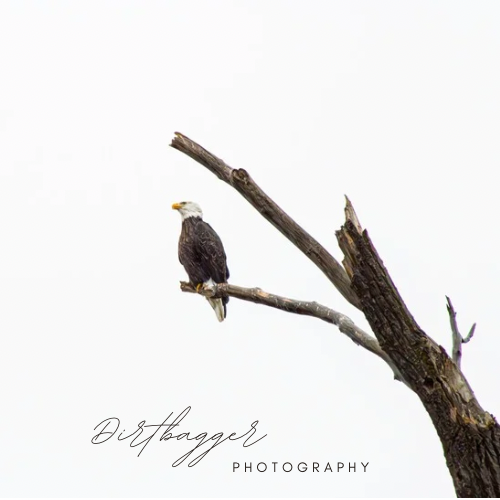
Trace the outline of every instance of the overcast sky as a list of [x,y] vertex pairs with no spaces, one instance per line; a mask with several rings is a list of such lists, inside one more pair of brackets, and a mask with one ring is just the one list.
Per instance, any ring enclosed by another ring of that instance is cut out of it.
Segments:
[[[388,367],[325,323],[230,299],[226,321],[220,324],[204,298],[181,293],[178,283],[187,277],[176,256],[181,220],[170,204],[184,200],[197,201],[225,244],[232,283],[320,303],[345,313],[367,329],[365,319],[341,297],[317,268],[234,191],[194,161],[168,146],[176,130],[184,133],[236,168],[245,168],[269,195],[340,260],[335,232],[343,222],[344,194],[348,194],[414,317],[424,330],[449,351],[451,338],[444,294],[452,297],[464,333],[477,320],[476,336],[465,346],[462,367],[483,408],[500,414],[498,303],[500,229],[497,222],[500,119],[500,5],[496,2],[175,1],[119,1],[51,2],[4,1],[0,3],[0,245],[1,357],[0,494],[10,496],[215,496],[452,496],[454,492],[438,437],[419,399],[394,379]],[[194,446],[186,441],[151,441],[142,453],[115,437],[100,445],[90,444],[96,426],[109,416],[121,419],[120,431],[132,432],[141,420],[153,425],[193,407],[176,432],[243,434],[259,419],[255,437],[268,436],[248,449],[239,441],[222,443],[194,467],[171,465]],[[270,472],[272,462],[291,462],[293,472]],[[336,472],[337,462],[357,463],[356,473]],[[312,472],[312,463],[331,464],[334,472]],[[269,464],[265,474],[254,471],[258,462]],[[307,473],[295,470],[299,461],[309,464]],[[252,473],[242,471],[245,462],[254,464]],[[233,474],[233,461],[242,464]]]

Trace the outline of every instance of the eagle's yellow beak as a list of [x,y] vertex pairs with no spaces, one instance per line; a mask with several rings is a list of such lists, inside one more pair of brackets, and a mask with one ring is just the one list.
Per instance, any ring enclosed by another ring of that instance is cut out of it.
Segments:
[[183,206],[179,203],[173,203],[172,205],[172,209],[173,209],[177,210],[181,208]]

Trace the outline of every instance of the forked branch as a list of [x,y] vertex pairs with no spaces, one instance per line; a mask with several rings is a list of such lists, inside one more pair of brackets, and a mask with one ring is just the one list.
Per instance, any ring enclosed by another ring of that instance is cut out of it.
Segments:
[[259,288],[247,288],[225,283],[203,288],[198,291],[188,282],[180,282],[180,287],[183,292],[197,293],[207,297],[219,298],[227,296],[271,307],[291,313],[315,317],[338,327],[339,331],[347,336],[355,343],[384,360],[394,372],[395,379],[406,383],[401,374],[389,357],[381,348],[377,340],[356,325],[349,317],[316,302],[300,301],[269,293]]
[[328,278],[346,300],[359,309],[360,303],[358,298],[351,288],[350,279],[342,266],[324,247],[298,224],[273,201],[253,180],[245,170],[231,168],[227,164],[181,133],[176,132],[171,144],[172,147],[186,154],[204,166],[220,179],[235,188],[253,207],[311,260]]
[[446,295],[447,303],[447,308],[449,315],[450,319],[450,323],[452,331],[452,358],[460,370],[461,365],[462,351],[462,344],[469,342],[474,334],[476,326],[476,323],[473,324],[467,336],[463,338],[459,331],[457,322],[456,317],[457,314],[451,302],[451,299]]

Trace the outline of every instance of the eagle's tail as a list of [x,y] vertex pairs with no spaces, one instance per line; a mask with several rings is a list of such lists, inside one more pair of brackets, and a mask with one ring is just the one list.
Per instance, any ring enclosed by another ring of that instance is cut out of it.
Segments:
[[224,320],[225,316],[225,304],[223,304],[223,302],[221,298],[214,299],[212,298],[207,297],[207,299],[210,304],[214,310],[216,314],[218,321],[221,322]]
[[[216,314],[218,321],[221,322],[225,319],[226,315],[226,305],[230,297],[218,298],[214,298],[206,297],[206,298],[214,310]],[[214,282],[211,278],[205,282],[204,285],[212,286],[216,284]]]

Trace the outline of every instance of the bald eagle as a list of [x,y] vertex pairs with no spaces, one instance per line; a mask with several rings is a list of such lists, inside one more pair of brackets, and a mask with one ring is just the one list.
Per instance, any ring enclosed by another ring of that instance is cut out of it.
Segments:
[[[203,220],[203,214],[200,206],[193,202],[173,203],[172,208],[179,211],[182,219],[182,228],[179,240],[178,249],[179,260],[184,267],[188,275],[190,283],[198,290],[204,285],[210,285],[228,282],[229,275],[224,248],[220,238],[210,225]],[[208,301],[214,310],[219,321],[222,322],[226,316],[226,306],[229,301],[228,297],[214,299],[207,296]]]

